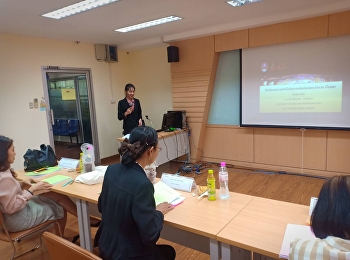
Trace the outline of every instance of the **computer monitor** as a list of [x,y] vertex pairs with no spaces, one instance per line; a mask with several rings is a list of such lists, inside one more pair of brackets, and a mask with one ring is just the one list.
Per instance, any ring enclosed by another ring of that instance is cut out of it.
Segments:
[[169,127],[174,127],[176,118],[176,114],[174,113],[167,113],[163,115],[162,127],[161,130],[168,130],[171,128]]

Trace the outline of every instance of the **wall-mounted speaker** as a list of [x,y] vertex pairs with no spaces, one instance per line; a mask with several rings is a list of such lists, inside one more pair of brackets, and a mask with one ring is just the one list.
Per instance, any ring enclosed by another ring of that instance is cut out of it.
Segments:
[[168,46],[167,49],[168,62],[179,62],[179,48],[175,46]]

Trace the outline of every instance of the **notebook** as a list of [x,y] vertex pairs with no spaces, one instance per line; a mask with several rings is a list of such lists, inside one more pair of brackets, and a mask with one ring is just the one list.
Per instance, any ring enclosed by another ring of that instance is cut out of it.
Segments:
[[161,181],[158,181],[154,186],[154,196],[156,205],[157,205],[163,202],[167,202],[174,205],[174,206],[181,203],[185,198],[186,197],[181,196],[181,194],[166,184]]
[[287,224],[282,244],[279,255],[280,258],[288,259],[290,247],[290,243],[299,238],[306,239],[315,239],[315,236],[312,231],[310,226],[304,225],[291,224]]

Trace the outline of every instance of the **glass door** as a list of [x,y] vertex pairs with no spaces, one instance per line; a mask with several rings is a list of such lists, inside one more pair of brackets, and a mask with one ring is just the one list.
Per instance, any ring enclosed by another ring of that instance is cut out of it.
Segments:
[[43,68],[43,76],[45,79],[45,97],[47,105],[47,110],[48,126],[50,134],[50,144],[55,150],[58,160],[62,157],[79,159],[80,147],[82,143],[89,143],[94,145],[95,149],[95,162],[100,163],[97,135],[97,132],[93,102],[92,89],[90,78],[90,70],[81,70],[66,68]]

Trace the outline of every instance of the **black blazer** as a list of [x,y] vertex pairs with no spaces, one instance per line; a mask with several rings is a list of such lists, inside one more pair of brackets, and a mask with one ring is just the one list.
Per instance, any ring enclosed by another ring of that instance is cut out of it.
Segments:
[[138,99],[134,98],[134,111],[126,117],[123,115],[130,106],[126,98],[124,98],[118,102],[118,118],[119,120],[123,120],[123,130],[124,128],[123,134],[129,134],[134,128],[138,126],[139,122],[139,119],[142,119],[142,111],[141,107],[140,102]]
[[142,167],[135,163],[128,166],[120,164],[109,165],[105,174],[101,193],[98,200],[98,208],[102,216],[101,223],[96,235],[98,241],[100,256],[105,260],[111,260],[128,259],[131,257],[135,257],[146,260],[154,259],[154,251],[162,229],[164,216],[161,212],[156,210],[154,195],[154,187],[147,177]]

